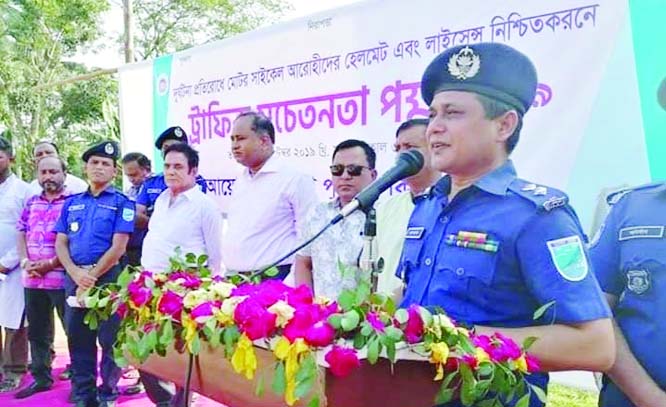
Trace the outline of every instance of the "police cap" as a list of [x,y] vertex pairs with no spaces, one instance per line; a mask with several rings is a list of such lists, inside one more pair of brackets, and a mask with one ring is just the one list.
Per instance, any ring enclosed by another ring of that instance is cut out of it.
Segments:
[[462,45],[450,48],[438,55],[427,67],[422,77],[421,88],[422,97],[429,107],[436,93],[443,91],[467,91],[483,95],[508,104],[515,108],[519,113],[524,114],[531,106],[535,96],[537,84],[537,76],[535,67],[528,57],[510,46],[498,43],[480,43],[469,45]]
[[185,131],[179,126],[174,126],[168,128],[161,133],[158,137],[155,142],[155,147],[161,150],[164,141],[169,140],[176,140],[187,144],[188,142],[187,135]]
[[120,152],[119,145],[114,141],[108,140],[100,143],[91,147],[83,153],[82,158],[86,163],[91,156],[96,156],[110,158],[115,161],[118,159]]

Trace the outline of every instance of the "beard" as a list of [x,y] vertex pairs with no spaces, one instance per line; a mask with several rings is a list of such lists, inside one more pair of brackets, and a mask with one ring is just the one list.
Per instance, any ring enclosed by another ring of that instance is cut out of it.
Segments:
[[60,191],[62,189],[63,185],[62,183],[58,183],[53,181],[47,181],[42,184],[42,188],[47,192],[51,193]]

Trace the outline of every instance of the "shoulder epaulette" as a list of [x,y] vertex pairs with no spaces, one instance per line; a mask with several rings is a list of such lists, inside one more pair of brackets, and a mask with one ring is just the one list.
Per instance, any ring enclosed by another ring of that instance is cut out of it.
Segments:
[[606,198],[607,203],[612,206],[616,204],[624,197],[630,193],[637,191],[644,191],[664,186],[664,182],[657,182],[631,187],[621,189],[608,194]]
[[540,210],[550,211],[568,204],[569,200],[568,196],[563,192],[554,188],[544,186],[520,179],[516,178],[509,186],[509,190],[510,190],[519,196],[533,203]]

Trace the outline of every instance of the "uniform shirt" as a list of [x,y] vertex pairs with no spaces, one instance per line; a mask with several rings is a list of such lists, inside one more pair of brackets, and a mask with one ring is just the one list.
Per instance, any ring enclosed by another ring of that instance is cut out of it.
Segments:
[[[223,241],[223,262],[229,271],[253,271],[269,265],[297,247],[299,242],[298,231],[302,229],[307,213],[317,202],[314,178],[291,168],[274,154],[255,175],[251,176],[247,167],[235,182],[227,213],[227,227]],[[282,264],[292,264],[293,257],[283,260]]]
[[104,253],[111,247],[113,235],[117,233],[131,234],[134,228],[134,218],[135,212],[134,203],[110,185],[96,197],[91,194],[89,190],[85,192],[71,196],[64,203],[60,217],[55,228],[56,232],[66,234],[69,240],[69,252],[73,262],[78,266],[95,264]]
[[[27,258],[31,261],[50,260],[56,257],[55,245],[56,235],[55,227],[68,193],[63,194],[50,201],[42,194],[30,197],[24,207],[16,226],[18,231],[25,233],[25,238],[27,253]],[[64,289],[65,272],[61,266],[40,277],[32,276],[25,272],[23,274],[23,287],[34,289]]]
[[[147,232],[147,228],[142,229],[136,229],[131,235],[128,242],[127,246],[128,250],[131,249],[137,249],[142,247],[143,241]],[[125,191],[125,195],[131,200],[135,202],[140,192],[143,182],[140,186],[130,185]],[[153,177],[153,174],[149,174],[146,179]]]
[[403,283],[396,276],[404,242],[405,233],[407,229],[407,225],[414,207],[412,195],[410,191],[406,191],[391,197],[378,206],[376,212],[377,232],[375,240],[377,249],[377,258],[383,258],[384,264],[383,271],[379,274],[378,285],[378,291],[387,294],[392,294]]
[[[148,210],[149,214],[152,212],[155,202],[160,194],[167,189],[165,178],[163,172],[145,179],[139,191],[135,201],[137,204],[145,206]],[[200,187],[202,192],[206,193],[207,188],[205,179],[201,175],[197,175],[196,182]]]
[[[437,183],[429,197],[418,201],[408,225],[399,275],[406,280],[406,288],[402,306],[413,304],[442,307],[452,318],[463,323],[496,327],[522,327],[555,323],[570,324],[609,317],[609,309],[597,282],[589,268],[582,230],[576,215],[561,192],[526,182],[517,178],[512,162],[508,162],[484,176],[449,202],[450,177],[446,176]],[[497,242],[498,251],[494,252],[454,243],[448,245],[447,235],[460,236],[460,232],[474,232],[486,235],[486,240]],[[541,306],[551,301],[556,302],[540,320],[533,320],[533,313]],[[532,374],[529,381],[545,389],[547,374]],[[533,396],[531,406],[542,405]]]
[[175,248],[179,247],[183,255],[191,252],[198,256],[202,254],[208,255],[208,265],[215,272],[219,272],[221,260],[222,218],[219,208],[211,198],[207,196],[195,186],[177,196],[174,202],[169,204],[172,196],[170,188],[160,194],[155,203],[155,208],[148,225],[148,232],[144,241],[141,263],[144,268],[151,271],[166,271],[170,266],[169,258],[175,255]]
[[[619,298],[614,311],[615,318],[627,341],[632,352],[651,377],[662,389],[666,389],[666,349],[662,343],[666,330],[666,236],[664,232],[666,221],[666,184],[660,183],[639,187],[631,191],[620,192],[608,198],[613,207],[591,245],[590,254],[594,269],[603,291]],[[605,380],[601,393],[600,406],[634,406],[610,380]]]
[[[87,182],[80,178],[74,175],[70,174],[66,174],[64,184],[65,189],[68,193],[73,194],[81,193],[87,190],[88,186]],[[34,179],[29,185],[30,191],[30,196],[42,194],[43,189],[40,185],[38,179]]]
[[[355,289],[358,282],[358,266],[360,254],[363,248],[363,233],[366,215],[361,211],[355,211],[325,232],[309,245],[299,251],[297,255],[311,258],[313,267],[312,274],[315,294],[335,301],[344,289]],[[313,208],[308,215],[301,237],[303,242],[311,238],[328,224],[339,212],[341,208],[340,201],[337,199],[333,201],[320,203]],[[338,267],[338,262],[350,268],[343,273]]]

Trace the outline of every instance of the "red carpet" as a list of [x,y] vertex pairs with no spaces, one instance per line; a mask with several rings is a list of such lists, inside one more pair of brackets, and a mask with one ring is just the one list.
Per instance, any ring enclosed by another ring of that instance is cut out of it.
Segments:
[[[20,400],[14,398],[15,392],[0,394],[0,406],[5,407],[12,407],[17,406],[25,407],[29,406],[40,407],[74,407],[67,401],[70,390],[70,385],[69,381],[61,381],[56,379],[53,387],[50,391],[39,393],[28,398]],[[54,362],[54,377],[56,377],[62,372],[69,361],[66,340],[63,333],[59,330],[56,337],[56,358]],[[125,396],[121,395],[117,402],[118,407],[152,407],[153,403],[145,396],[145,393],[141,393],[131,396]],[[202,396],[195,395],[194,400],[190,405],[194,407],[219,407],[223,405]],[[32,382],[30,375],[26,375],[21,386],[22,387]],[[135,379],[127,380],[121,379],[121,387],[135,382]]]

